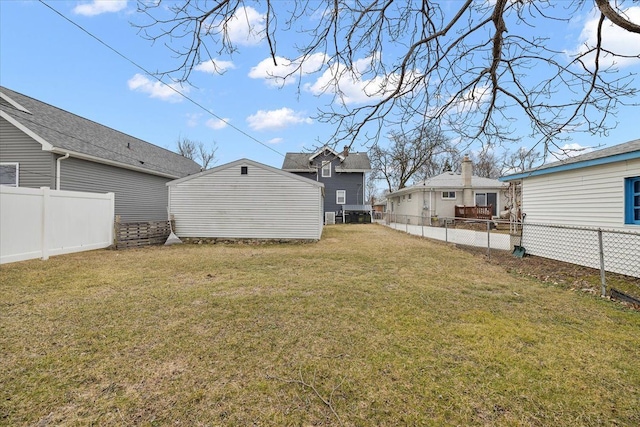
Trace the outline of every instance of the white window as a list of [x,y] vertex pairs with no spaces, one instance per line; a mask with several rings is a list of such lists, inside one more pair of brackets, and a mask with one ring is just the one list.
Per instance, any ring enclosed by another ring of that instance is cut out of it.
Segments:
[[327,161],[322,163],[322,177],[331,177],[331,162]]
[[0,163],[0,185],[15,187],[19,186],[19,163]]
[[338,205],[342,205],[346,204],[346,190],[337,190],[336,193],[336,202]]
[[456,195],[455,191],[443,191],[442,194],[442,198],[445,199],[456,199]]

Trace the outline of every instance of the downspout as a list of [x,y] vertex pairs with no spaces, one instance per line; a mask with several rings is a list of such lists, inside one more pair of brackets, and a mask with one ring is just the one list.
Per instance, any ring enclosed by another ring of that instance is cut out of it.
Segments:
[[57,163],[56,168],[56,190],[60,190],[61,172],[60,168],[61,166],[61,161],[69,158],[71,154],[67,153],[64,156],[57,158],[56,163]]

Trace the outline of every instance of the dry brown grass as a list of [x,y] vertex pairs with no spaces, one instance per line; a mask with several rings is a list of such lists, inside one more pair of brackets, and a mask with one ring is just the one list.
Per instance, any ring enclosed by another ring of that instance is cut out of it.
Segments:
[[1,266],[0,275],[0,423],[8,425],[291,425],[640,425],[640,313],[596,297],[514,276],[463,251],[373,225],[328,226],[320,243],[296,245],[186,245],[123,251],[98,251]]

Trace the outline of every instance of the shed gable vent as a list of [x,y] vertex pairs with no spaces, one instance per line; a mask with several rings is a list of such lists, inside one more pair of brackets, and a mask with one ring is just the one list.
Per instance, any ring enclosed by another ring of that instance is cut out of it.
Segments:
[[247,175],[248,173],[248,167],[246,166],[241,166],[241,175]]

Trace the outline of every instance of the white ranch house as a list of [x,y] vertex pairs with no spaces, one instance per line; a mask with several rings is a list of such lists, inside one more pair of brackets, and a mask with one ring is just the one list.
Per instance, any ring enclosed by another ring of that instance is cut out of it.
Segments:
[[412,217],[423,218],[438,218],[454,217],[456,206],[492,206],[491,216],[498,216],[508,203],[508,185],[498,180],[475,176],[472,173],[472,165],[469,158],[465,157],[462,166],[462,173],[446,172],[411,186],[398,190],[387,195],[387,212],[399,216],[407,216],[410,223]]

